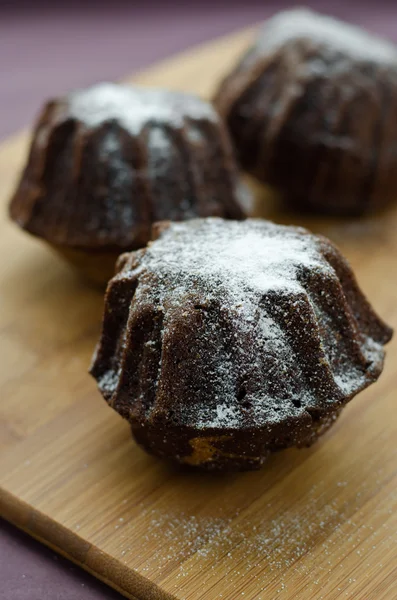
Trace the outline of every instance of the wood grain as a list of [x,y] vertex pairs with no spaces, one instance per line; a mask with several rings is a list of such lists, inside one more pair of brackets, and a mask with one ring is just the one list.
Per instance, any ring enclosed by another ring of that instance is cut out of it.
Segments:
[[[397,351],[395,342],[389,346],[385,371],[378,383],[354,400],[333,429],[314,448],[274,455],[262,471],[221,477],[173,469],[145,455],[132,443],[127,425],[103,402],[86,370],[100,329],[103,294],[85,284],[43,244],[23,234],[6,220],[6,204],[27,149],[28,134],[24,132],[0,145],[1,214],[0,233],[0,390],[0,455],[1,511],[5,517],[104,580],[130,598],[144,599],[213,600],[333,599],[392,600],[397,598],[396,438]],[[258,188],[255,212],[282,222],[298,222],[332,237],[355,266],[360,283],[381,315],[397,328],[396,230],[397,206],[375,217],[353,221],[315,220],[278,212],[277,200]],[[244,31],[165,62],[133,78],[141,82],[210,94],[218,78],[248,43],[252,32]]]

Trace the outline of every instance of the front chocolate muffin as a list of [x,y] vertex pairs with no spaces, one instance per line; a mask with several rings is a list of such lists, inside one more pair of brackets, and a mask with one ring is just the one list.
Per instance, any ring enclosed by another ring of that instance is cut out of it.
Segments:
[[360,391],[375,381],[382,371],[384,355],[383,346],[391,337],[391,330],[378,318],[357,286],[352,270],[335,247],[325,238],[315,236],[300,228],[280,226],[263,220],[231,221],[209,218],[180,223],[163,223],[157,229],[158,238],[145,249],[122,256],[119,261],[119,272],[109,283],[106,295],[102,335],[96,351],[91,370],[106,401],[130,423],[134,437],[148,452],[174,461],[208,469],[251,469],[259,467],[270,452],[289,447],[310,445],[334,422],[344,405]]
[[94,280],[107,281],[114,272],[115,259],[122,252],[142,247],[149,241],[152,222],[163,219],[180,220],[211,215],[236,219],[244,218],[243,202],[248,193],[239,179],[229,139],[224,126],[210,104],[194,96],[178,92],[106,83],[102,83],[48,103],[41,114],[34,133],[28,161],[10,205],[10,215],[23,229],[47,241]]

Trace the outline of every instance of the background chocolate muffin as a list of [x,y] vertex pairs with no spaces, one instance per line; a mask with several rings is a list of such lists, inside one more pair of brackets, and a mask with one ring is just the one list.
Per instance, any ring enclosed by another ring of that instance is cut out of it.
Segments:
[[209,104],[197,97],[179,92],[103,83],[84,90],[77,91],[48,103],[41,114],[34,133],[28,161],[10,206],[11,217],[24,229],[46,240],[95,280],[106,281],[114,272],[114,262],[121,252],[144,246],[150,238],[152,222],[163,219],[179,220],[212,215],[236,219],[245,217],[241,202],[248,193],[240,182],[228,136],[217,114]]
[[397,51],[394,46],[355,27],[306,10],[291,10],[279,14],[267,21],[254,45],[221,84],[215,97],[215,105],[226,120],[241,165],[256,178],[277,188],[295,208],[334,214],[359,214],[381,207],[397,197]]
[[230,221],[209,218],[161,225],[158,230],[160,237],[145,249],[122,256],[119,261],[119,273],[110,281],[106,295],[102,335],[93,362],[91,370],[106,401],[130,423],[134,437],[150,453],[179,462],[208,469],[251,469],[259,467],[270,452],[289,447],[310,445],[333,423],[346,403],[378,378],[383,368],[383,345],[391,338],[391,331],[376,315],[359,289],[349,265],[329,241],[300,228],[280,226],[263,220]]

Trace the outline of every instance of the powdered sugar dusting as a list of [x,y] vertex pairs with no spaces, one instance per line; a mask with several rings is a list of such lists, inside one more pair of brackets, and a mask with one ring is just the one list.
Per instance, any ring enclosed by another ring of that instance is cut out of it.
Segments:
[[176,275],[176,285],[174,295],[179,294],[184,283],[182,274],[188,286],[197,277],[209,297],[218,291],[220,286],[227,286],[227,296],[231,295],[236,306],[241,302],[241,307],[248,306],[247,301],[254,296],[256,301],[259,294],[274,290],[298,290],[297,273],[304,266],[322,271],[331,270],[317,250],[314,238],[301,229],[284,227],[260,220],[249,220],[243,223],[235,222],[227,222],[214,218],[191,221],[187,227],[185,223],[174,223],[164,238],[164,244],[161,239],[150,246],[143,262],[156,272]]
[[83,121],[85,126],[94,128],[105,121],[116,120],[130,132],[136,136],[148,122],[157,123],[167,123],[177,127],[183,127],[185,117],[193,119],[209,119],[216,122],[218,118],[210,105],[199,98],[185,93],[144,87],[122,85],[110,83],[100,83],[89,88],[71,93],[68,98],[71,116]]
[[113,370],[107,370],[98,380],[98,384],[105,395],[113,392],[118,383],[120,375],[120,370],[116,372]]
[[[215,409],[216,411],[216,417],[215,415],[211,422],[211,427],[215,428],[219,428],[227,426],[231,428],[238,427],[240,423],[238,407],[228,405],[227,403],[217,404]],[[208,421],[201,422],[199,419],[198,423],[198,427],[206,425],[208,426]]]
[[348,397],[357,390],[357,382],[363,379],[363,383],[365,382],[365,378],[363,373],[357,369],[353,372],[354,373],[350,372],[335,374],[335,381],[342,391]]
[[397,65],[397,50],[395,46],[387,41],[376,37],[357,27],[327,16],[321,15],[306,9],[296,9],[282,12],[266,22],[258,41],[259,50],[262,45],[268,48],[279,48],[290,41],[302,39],[317,41],[335,51],[343,53],[357,60],[367,60]]

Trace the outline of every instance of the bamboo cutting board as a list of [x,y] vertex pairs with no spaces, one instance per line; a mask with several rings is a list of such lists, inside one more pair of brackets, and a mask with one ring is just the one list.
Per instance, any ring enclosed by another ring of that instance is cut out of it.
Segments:
[[[397,343],[389,345],[385,371],[379,382],[355,399],[332,430],[313,448],[274,455],[261,472],[219,476],[176,470],[144,454],[131,440],[128,426],[102,400],[86,370],[100,329],[102,294],[86,285],[44,245],[17,230],[6,220],[6,203],[26,152],[28,137],[24,133],[0,145],[1,217],[0,266],[0,458],[1,512],[6,518],[104,580],[130,598],[141,600],[238,600],[299,600],[349,598],[364,600],[395,600],[397,596],[396,439]],[[318,221],[277,214],[277,204],[259,192],[255,212],[285,222],[298,222],[328,235],[339,244],[352,263],[362,287],[382,316],[397,328],[397,206],[382,215],[358,221]],[[141,82],[210,94],[218,78],[248,43],[252,32],[247,31],[210,44],[157,66],[135,78]]]

